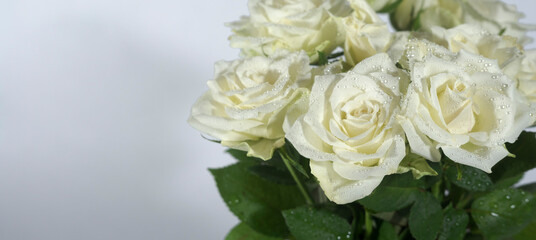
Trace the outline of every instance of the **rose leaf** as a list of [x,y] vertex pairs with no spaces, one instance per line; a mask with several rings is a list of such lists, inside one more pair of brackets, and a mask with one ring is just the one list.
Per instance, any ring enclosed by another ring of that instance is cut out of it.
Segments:
[[283,215],[292,235],[298,240],[326,240],[349,239],[352,233],[350,224],[347,220],[333,212],[323,209],[316,208],[308,206],[304,206],[283,211]]
[[488,239],[500,239],[507,238],[516,234],[523,230],[531,221],[534,217],[534,213],[536,210],[536,198],[519,189],[498,189],[477,199],[472,203],[471,214],[473,219],[484,235]]

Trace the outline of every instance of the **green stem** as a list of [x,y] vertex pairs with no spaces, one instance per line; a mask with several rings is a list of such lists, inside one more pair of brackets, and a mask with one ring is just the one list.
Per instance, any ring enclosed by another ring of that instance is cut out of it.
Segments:
[[357,213],[354,207],[350,205],[348,205],[348,207],[351,211],[352,213],[353,219],[351,227],[351,231],[352,230],[350,239],[353,240],[354,240],[356,235],[359,234],[358,231],[357,227],[357,223],[359,219],[358,218]]
[[472,200],[472,195],[470,194],[469,193],[466,197],[465,194],[461,194],[463,195],[460,198],[460,199],[456,205],[457,210],[458,209],[462,209],[466,207],[465,206]]
[[297,185],[300,190],[306,201],[308,205],[313,205],[314,203],[303,185],[299,179],[296,173],[293,168],[290,164],[288,159],[289,157],[284,147],[281,147],[279,153],[285,165],[289,171]]
[[372,227],[373,229],[372,223],[372,219],[369,212],[366,209],[365,211],[365,231],[366,229],[365,235],[365,239],[370,239],[370,237],[372,233]]
[[432,187],[432,193],[435,198],[441,201],[442,201],[442,198],[439,196],[442,196],[441,189],[441,185],[442,183],[440,179],[439,181],[435,183]]
[[404,239],[408,233],[409,229],[410,228],[404,228],[398,236],[398,239]]

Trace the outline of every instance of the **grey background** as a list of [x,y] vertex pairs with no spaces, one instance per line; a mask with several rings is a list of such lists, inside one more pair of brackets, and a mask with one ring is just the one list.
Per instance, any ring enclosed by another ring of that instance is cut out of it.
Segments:
[[[237,221],[222,202],[207,168],[221,167],[233,161],[223,153],[224,148],[202,139],[199,133],[186,124],[190,106],[207,89],[205,82],[213,76],[213,62],[223,59],[230,60],[237,58],[238,51],[228,47],[227,38],[230,32],[222,23],[232,21],[247,13],[246,1],[192,1],[148,0],[142,1],[110,0],[20,0],[16,1],[0,1],[0,240],[61,239],[221,239]],[[533,1],[511,1],[521,9],[535,9]],[[536,181],[536,174],[533,170],[524,180]],[[523,21],[536,24],[536,14]]]

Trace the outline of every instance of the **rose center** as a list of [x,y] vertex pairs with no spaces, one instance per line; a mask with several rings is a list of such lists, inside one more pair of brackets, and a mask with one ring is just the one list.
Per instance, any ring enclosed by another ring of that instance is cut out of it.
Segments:
[[381,114],[381,110],[379,106],[378,102],[370,100],[360,100],[356,99],[349,102],[345,104],[341,110],[341,114],[342,126],[349,137],[354,137],[363,133],[369,130],[373,127],[377,125],[378,119]]
[[475,124],[475,114],[473,110],[473,104],[470,90],[465,83],[453,80],[450,80],[439,88],[437,93],[443,119],[449,132],[456,134],[465,134],[470,132],[473,128]]

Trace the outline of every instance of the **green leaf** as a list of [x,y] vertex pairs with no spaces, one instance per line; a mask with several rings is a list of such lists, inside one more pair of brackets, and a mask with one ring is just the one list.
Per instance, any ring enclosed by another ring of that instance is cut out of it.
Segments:
[[500,36],[501,36],[505,33],[506,29],[507,28],[502,28],[498,34]]
[[471,213],[472,217],[481,231],[487,239],[501,239],[509,237],[516,234],[525,228],[531,221],[536,210],[536,202],[535,197],[520,190],[516,189],[500,189],[494,191],[475,200],[472,205]]
[[422,178],[425,183],[425,188],[427,189],[434,186],[440,182],[442,182],[443,169],[440,163],[434,162],[428,162],[429,166],[437,173],[437,176],[425,176]]
[[533,194],[535,194],[536,192],[536,182],[534,183],[526,184],[519,187],[518,188],[524,191],[529,192]]
[[499,180],[494,184],[494,188],[497,189],[505,188],[509,188],[517,183],[523,178],[524,174],[525,173],[523,173],[510,177],[504,178]]
[[507,157],[502,160],[492,168],[492,172],[490,176],[494,182],[498,182],[499,180],[514,177],[536,167],[536,146],[536,142],[535,133],[527,132],[522,132],[515,143],[506,145],[510,153],[514,154],[517,157]]
[[225,239],[226,240],[247,240],[251,239],[260,240],[283,240],[283,238],[276,238],[267,236],[257,232],[249,227],[248,225],[243,223],[240,223],[234,227],[228,234]]
[[318,56],[318,60],[316,64],[313,65],[317,65],[320,66],[325,65],[329,63],[328,59],[325,53],[321,51],[317,51]]
[[518,240],[531,240],[535,238],[536,234],[536,220],[533,221],[528,225],[518,234],[513,237],[513,239]]
[[[493,183],[487,173],[483,171],[469,166],[458,164],[459,168],[451,165],[446,169],[445,174],[446,177],[449,181],[457,186],[470,191],[487,191],[492,189]],[[458,178],[458,173],[460,173],[460,178]]]
[[235,149],[229,149],[225,151],[228,153],[240,162],[259,163],[263,161],[263,160],[259,158],[251,157],[247,156],[247,153],[248,152]]
[[409,228],[412,235],[415,239],[420,240],[431,240],[435,239],[441,228],[443,221],[443,215],[441,206],[437,199],[433,197],[430,193],[427,193],[422,195],[415,203],[411,208],[409,218]]
[[384,221],[381,225],[379,231],[379,233],[378,240],[396,240],[398,239],[397,235],[396,230],[390,222]]
[[257,176],[274,183],[288,185],[294,185],[295,183],[294,179],[292,177],[288,171],[283,171],[280,169],[276,167],[269,165],[264,165],[260,164],[258,165],[250,166],[249,171],[252,173]]
[[450,204],[444,211],[443,215],[444,215],[441,231],[439,235],[438,240],[463,240],[466,233],[466,229],[469,222],[469,217],[467,213],[463,210],[459,209],[454,209]]
[[336,214],[327,210],[305,206],[283,211],[283,215],[289,229],[294,237],[298,240],[332,240],[349,239],[351,235],[351,227],[347,220]]
[[426,159],[418,155],[412,153],[408,153],[404,158],[400,164],[398,168],[398,173],[403,173],[411,171],[412,173],[414,178],[419,179],[424,176],[436,176],[439,174],[428,164]]
[[296,186],[274,184],[254,175],[248,170],[254,163],[245,161],[223,168],[210,170],[216,181],[221,196],[231,211],[242,221],[256,231],[269,236],[282,237],[287,236],[289,232],[286,226],[281,210],[291,209],[304,204],[305,200]]
[[373,191],[371,195],[360,200],[358,202],[368,209],[377,212],[389,212],[398,210],[408,206],[414,202],[419,196],[421,194],[420,189],[424,189],[424,181],[414,179],[410,173],[406,173],[404,174],[394,174],[385,177],[380,185]]

